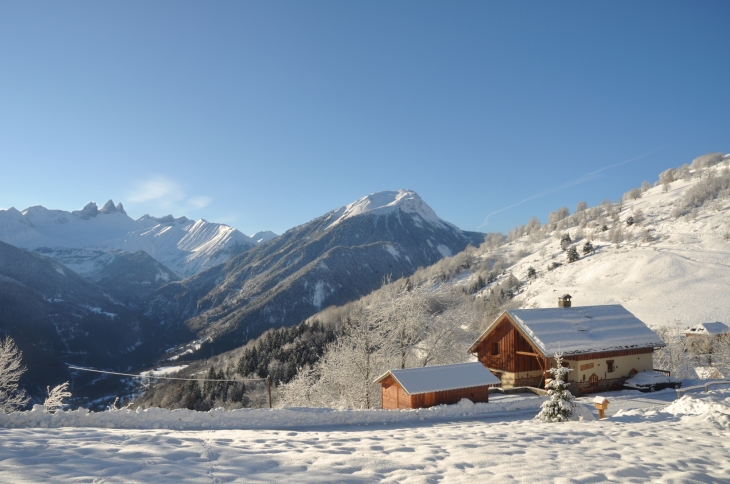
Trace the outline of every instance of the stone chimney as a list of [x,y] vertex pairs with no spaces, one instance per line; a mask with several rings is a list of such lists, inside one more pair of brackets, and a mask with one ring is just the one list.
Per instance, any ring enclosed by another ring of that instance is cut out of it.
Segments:
[[571,306],[571,296],[568,294],[564,294],[564,295],[558,298],[558,307],[563,308],[570,308]]

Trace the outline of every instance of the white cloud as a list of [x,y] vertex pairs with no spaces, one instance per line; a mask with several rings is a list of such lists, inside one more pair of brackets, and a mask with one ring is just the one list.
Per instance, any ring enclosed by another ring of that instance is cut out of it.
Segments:
[[211,204],[213,200],[211,197],[199,195],[193,196],[189,196],[177,181],[161,175],[155,175],[143,181],[136,183],[128,195],[128,200],[133,204],[146,206],[148,210],[160,210],[171,211],[182,214],[189,210],[201,209]]
[[209,205],[212,201],[213,200],[209,197],[205,196],[196,196],[189,199],[188,203],[194,207],[199,208],[203,208]]
[[183,190],[177,182],[161,176],[157,176],[143,182],[136,184],[129,198],[131,202],[140,203],[155,200],[166,200],[175,202],[179,202],[185,198],[185,194]]

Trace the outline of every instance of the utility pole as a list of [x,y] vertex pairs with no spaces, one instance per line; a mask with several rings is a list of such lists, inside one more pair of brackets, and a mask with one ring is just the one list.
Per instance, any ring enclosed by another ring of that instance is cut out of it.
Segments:
[[267,382],[268,392],[268,397],[269,407],[271,410],[272,406],[271,389],[271,380],[270,375],[266,377]]

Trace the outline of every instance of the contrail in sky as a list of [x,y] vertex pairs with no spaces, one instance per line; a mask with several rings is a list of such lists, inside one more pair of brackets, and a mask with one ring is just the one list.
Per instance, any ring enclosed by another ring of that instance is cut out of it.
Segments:
[[525,203],[573,186],[598,178],[598,174],[602,172],[637,160],[658,152],[660,149],[625,161],[602,168],[584,175],[579,178],[561,185],[533,195],[518,202],[490,213],[486,217],[484,221],[477,229],[478,230],[487,225],[491,216],[505,211]]

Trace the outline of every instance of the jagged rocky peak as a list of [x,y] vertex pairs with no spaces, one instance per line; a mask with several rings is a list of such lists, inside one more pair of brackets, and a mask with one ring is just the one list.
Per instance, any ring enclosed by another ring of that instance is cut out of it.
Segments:
[[113,201],[110,198],[102,208],[99,213],[116,213],[117,211]]
[[97,216],[99,212],[96,202],[90,202],[84,206],[82,210],[72,212],[73,215],[76,215],[85,220]]
[[115,208],[116,208],[116,211],[121,213],[125,215],[127,215],[121,202],[117,204]]
[[176,218],[171,214],[161,217],[156,217],[145,214],[136,221],[141,222],[152,222],[156,224],[169,225],[177,223],[181,224],[189,222],[189,219],[183,216]]
[[440,219],[436,214],[421,198],[415,191],[404,189],[400,190],[377,192],[364,197],[346,206],[336,210],[333,214],[334,221],[329,227],[335,226],[346,219],[365,214],[385,215],[398,210],[420,218],[424,221],[441,226],[448,224]]

